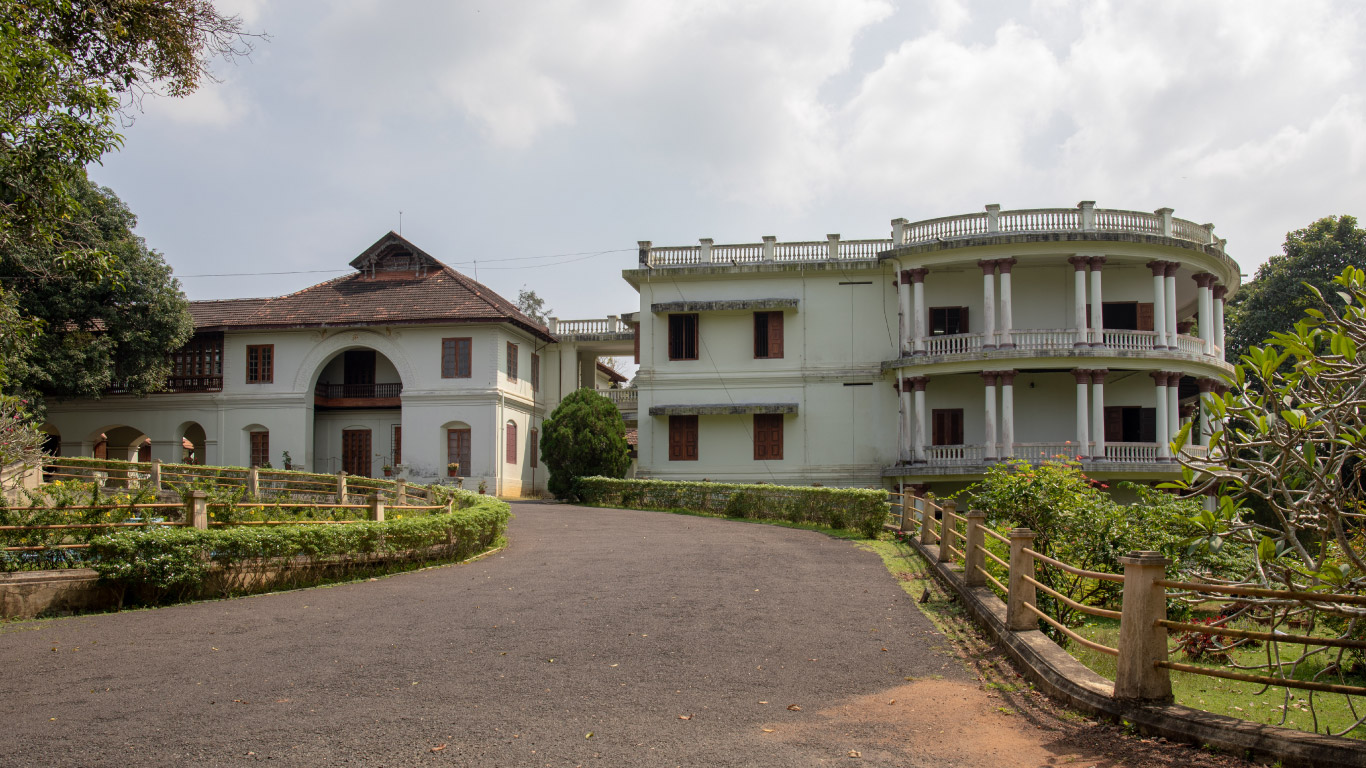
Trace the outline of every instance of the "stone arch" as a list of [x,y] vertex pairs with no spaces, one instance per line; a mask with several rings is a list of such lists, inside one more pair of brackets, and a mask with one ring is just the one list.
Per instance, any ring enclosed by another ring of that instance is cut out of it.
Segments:
[[416,381],[415,371],[407,355],[397,343],[388,336],[370,329],[353,329],[330,336],[315,345],[300,363],[293,389],[307,393],[312,392],[324,368],[336,355],[349,349],[371,349],[387,358],[394,366],[405,388]]
[[177,444],[172,452],[177,462],[202,465],[206,463],[208,437],[206,429],[197,421],[186,421],[178,426],[174,436]]

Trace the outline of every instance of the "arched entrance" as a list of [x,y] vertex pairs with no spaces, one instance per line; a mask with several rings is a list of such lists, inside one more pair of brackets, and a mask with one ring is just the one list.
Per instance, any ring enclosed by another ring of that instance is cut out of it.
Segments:
[[207,436],[203,427],[198,422],[189,422],[181,427],[179,431],[180,450],[175,452],[176,460],[182,463],[202,465],[206,463],[207,449]]
[[389,357],[372,347],[357,345],[336,350],[318,367],[313,386],[312,451],[314,471],[329,472],[345,471],[349,474],[368,477],[380,476],[386,467],[392,469],[402,458],[402,416],[401,397],[403,385],[399,369]]

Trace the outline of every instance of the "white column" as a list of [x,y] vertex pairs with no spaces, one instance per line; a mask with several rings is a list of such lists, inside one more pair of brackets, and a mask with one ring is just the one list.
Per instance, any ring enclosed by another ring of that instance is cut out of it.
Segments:
[[1226,286],[1217,285],[1212,288],[1213,316],[1213,326],[1212,331],[1214,338],[1215,353],[1218,358],[1224,358],[1226,353],[1225,341],[1224,312],[1225,297],[1228,290]]
[[905,357],[911,349],[914,321],[912,314],[911,297],[910,274],[908,270],[900,270],[898,274],[898,297],[901,317],[898,353],[897,357]]
[[1198,327],[1199,337],[1204,344],[1204,352],[1208,355],[1212,354],[1214,342],[1212,332],[1213,325],[1212,302],[1210,287],[1213,276],[1207,273],[1200,273],[1194,276],[1198,293]]
[[1067,260],[1074,266],[1074,326],[1076,334],[1074,346],[1087,346],[1086,292],[1086,273],[1088,261],[1085,256],[1072,256]]
[[1198,382],[1199,391],[1197,417],[1199,421],[1200,432],[1198,444],[1206,447],[1210,445],[1209,436],[1212,426],[1211,413],[1207,401],[1213,389],[1214,380],[1201,378]]
[[1153,261],[1146,265],[1151,269],[1153,277],[1153,329],[1155,333],[1155,346],[1159,349],[1167,346],[1166,321],[1166,296],[1164,274],[1167,262]]
[[1104,396],[1104,383],[1108,370],[1092,370],[1092,424],[1093,441],[1092,454],[1093,458],[1101,459],[1106,458],[1105,441]]
[[1178,349],[1178,329],[1176,295],[1176,274],[1179,264],[1175,262],[1169,262],[1164,272],[1164,276],[1166,299],[1168,346],[1172,349]]
[[983,348],[990,348],[996,346],[995,305],[995,280],[996,260],[979,260],[978,265],[982,268],[984,305],[983,318]]
[[1165,461],[1171,457],[1170,448],[1171,435],[1169,431],[1167,384],[1169,373],[1156,371],[1149,373],[1155,383],[1155,404],[1156,408],[1155,429],[1155,438],[1158,444],[1157,454],[1159,461]]
[[910,390],[910,379],[904,377],[899,379],[899,398],[901,409],[901,442],[899,448],[899,459],[903,462],[908,462],[914,458],[914,429],[913,396]]
[[1101,346],[1104,342],[1102,284],[1102,268],[1107,259],[1103,256],[1096,256],[1089,259],[1090,271],[1090,290],[1092,341],[1092,346]]
[[925,451],[926,439],[926,419],[927,413],[925,388],[929,378],[921,376],[910,379],[914,390],[914,399],[915,421],[913,451],[913,459],[917,462],[923,463],[926,459]]
[[1001,371],[1001,449],[1000,454],[1002,458],[1013,458],[1015,437],[1014,422],[1013,387],[1013,380],[1018,371],[1014,370]]
[[914,301],[914,333],[913,350],[914,354],[926,354],[925,339],[927,335],[928,315],[928,307],[925,300],[924,281],[929,269],[919,268],[910,271],[912,281]]
[[1170,372],[1168,378],[1167,397],[1168,441],[1174,438],[1181,428],[1180,419],[1179,394],[1180,373]]
[[1004,348],[1014,348],[1012,332],[1013,326],[1011,272],[1012,268],[1018,261],[1014,257],[998,261],[1000,273],[1000,346]]
[[984,422],[985,429],[984,440],[984,456],[988,461],[997,458],[996,444],[997,440],[996,398],[996,383],[999,375],[995,372],[984,372],[980,374],[984,382],[985,401]]
[[1089,446],[1090,431],[1089,426],[1088,391],[1090,384],[1090,370],[1077,369],[1072,371],[1076,381],[1076,426],[1077,448],[1075,455],[1086,457],[1090,455]]

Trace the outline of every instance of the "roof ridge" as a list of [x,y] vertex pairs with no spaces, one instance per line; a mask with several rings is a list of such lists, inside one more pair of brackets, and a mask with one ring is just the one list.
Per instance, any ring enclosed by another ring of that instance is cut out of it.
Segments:
[[[491,309],[512,315],[512,319],[524,322],[538,329],[543,329],[548,333],[548,327],[523,313],[517,306],[490,288],[456,270],[443,262],[438,261],[444,271],[448,273],[487,304]],[[486,296],[485,293],[503,302],[507,306],[501,306]]]

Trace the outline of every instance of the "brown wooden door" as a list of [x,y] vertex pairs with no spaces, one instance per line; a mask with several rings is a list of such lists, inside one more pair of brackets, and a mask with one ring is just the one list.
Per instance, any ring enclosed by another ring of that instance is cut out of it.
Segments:
[[458,477],[469,477],[471,470],[471,430],[467,428],[461,429],[448,429],[448,452],[447,463],[459,463]]
[[694,415],[675,415],[669,417],[669,461],[693,461],[698,460],[698,417]]
[[343,430],[342,434],[343,470],[351,475],[369,477],[371,468],[371,432],[367,429],[360,430]]

